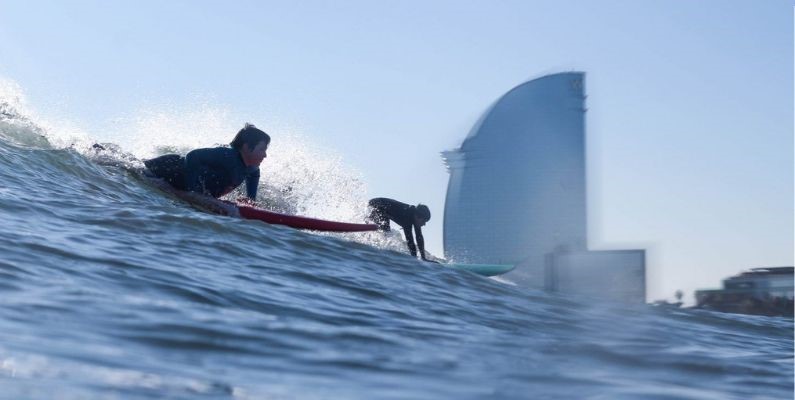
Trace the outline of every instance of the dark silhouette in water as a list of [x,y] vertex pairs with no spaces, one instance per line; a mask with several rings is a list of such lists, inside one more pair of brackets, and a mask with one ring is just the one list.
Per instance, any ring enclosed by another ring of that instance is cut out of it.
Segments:
[[[429,221],[431,216],[428,207],[422,204],[415,206],[409,205],[392,199],[384,198],[374,198],[369,201],[368,205],[370,209],[368,220],[378,224],[381,230],[386,231],[390,231],[390,220],[396,222],[404,231],[409,251],[412,256],[416,257],[418,247],[422,260],[434,262],[427,259],[424,246],[424,238],[422,234],[421,228]],[[416,236],[417,245],[415,245],[412,233],[412,227]]]

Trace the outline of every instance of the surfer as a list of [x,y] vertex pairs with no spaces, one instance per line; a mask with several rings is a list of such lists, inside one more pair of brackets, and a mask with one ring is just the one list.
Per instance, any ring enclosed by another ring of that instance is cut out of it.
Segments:
[[[416,257],[418,247],[422,260],[433,262],[434,261],[426,259],[424,244],[424,240],[421,229],[430,219],[431,215],[428,207],[422,204],[416,206],[410,205],[388,198],[375,198],[370,200],[368,204],[370,212],[368,220],[378,225],[380,230],[385,231],[390,231],[390,220],[396,222],[404,231],[409,251],[412,256]],[[412,227],[416,236],[416,247],[414,241],[414,236],[412,233]]]
[[231,192],[245,181],[247,198],[254,202],[256,198],[260,175],[259,166],[265,157],[270,141],[270,136],[253,125],[247,123],[235,136],[229,147],[204,148],[193,150],[183,157],[177,154],[168,154],[144,161],[149,176],[161,179],[172,188],[182,192],[175,193],[191,202],[231,215],[237,215],[237,208],[214,200]]

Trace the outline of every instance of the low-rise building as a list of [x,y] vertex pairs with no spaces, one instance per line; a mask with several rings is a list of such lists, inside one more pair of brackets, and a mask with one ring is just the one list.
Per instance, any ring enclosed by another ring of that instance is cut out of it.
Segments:
[[768,315],[793,316],[793,294],[795,287],[794,274],[795,268],[790,265],[785,267],[771,267],[755,268],[724,280],[722,289],[702,290],[696,291],[695,295],[697,303],[696,308],[702,308],[725,312],[762,315]]

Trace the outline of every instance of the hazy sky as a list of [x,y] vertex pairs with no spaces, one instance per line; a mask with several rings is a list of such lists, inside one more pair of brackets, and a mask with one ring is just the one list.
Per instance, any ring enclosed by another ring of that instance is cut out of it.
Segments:
[[206,107],[231,111],[235,127],[249,120],[272,132],[276,141],[281,131],[294,130],[342,156],[349,166],[361,172],[371,195],[428,204],[435,215],[425,231],[429,250],[442,253],[442,218],[447,176],[438,152],[457,147],[480,115],[498,97],[524,81],[550,73],[575,70],[586,72],[590,244],[593,249],[648,248],[649,299],[671,297],[676,289],[719,287],[721,279],[753,266],[793,265],[793,1],[656,1],[308,1],[271,3],[263,1],[0,1],[0,76],[20,85],[31,107],[67,120],[96,139],[112,140],[132,113],[161,107],[192,119]]

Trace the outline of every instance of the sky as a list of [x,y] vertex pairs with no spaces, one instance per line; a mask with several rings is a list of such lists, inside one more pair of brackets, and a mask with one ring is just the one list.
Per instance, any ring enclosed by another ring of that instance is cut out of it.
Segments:
[[669,298],[680,288],[689,296],[698,288],[720,288],[721,280],[751,267],[793,265],[793,15],[793,1],[712,0],[496,1],[311,1],[289,2],[247,1],[56,1],[0,0],[0,78],[17,83],[30,106],[99,140],[119,138],[131,116],[160,108],[201,125],[203,110],[228,110],[235,127],[251,121],[278,138],[280,133],[297,132],[342,158],[347,166],[360,172],[370,195],[429,205],[434,216],[424,230],[429,251],[442,254],[442,217],[448,176],[438,153],[458,147],[480,115],[505,92],[530,79],[562,71],[585,71],[589,244],[591,249],[647,248],[647,286],[649,300]]

